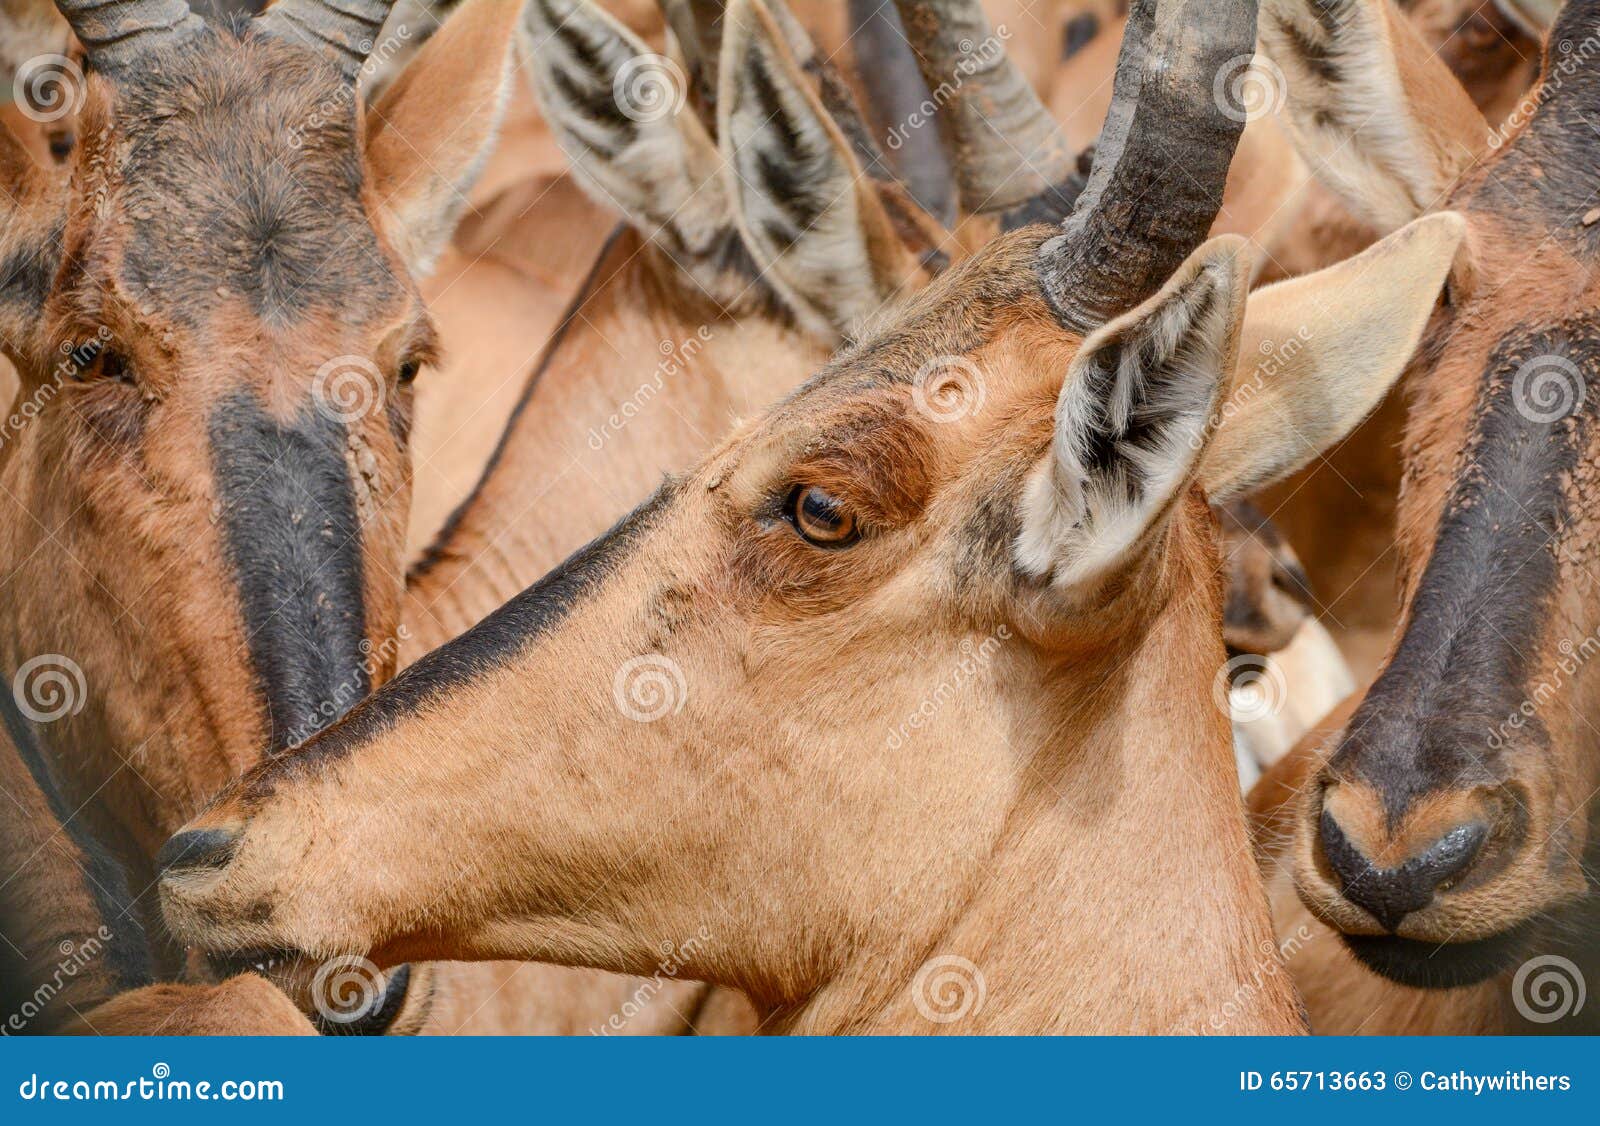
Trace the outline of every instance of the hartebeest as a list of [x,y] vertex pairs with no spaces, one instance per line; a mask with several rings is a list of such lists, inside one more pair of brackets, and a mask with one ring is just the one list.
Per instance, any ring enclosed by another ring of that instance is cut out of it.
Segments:
[[[448,237],[464,189],[493,135],[519,7],[511,0],[470,3],[370,113],[355,89],[364,49],[388,5],[287,0],[256,20],[221,26],[199,20],[181,0],[63,1],[59,6],[86,48],[90,67],[70,177],[36,163],[9,133],[0,136],[4,223],[0,230],[0,341],[22,376],[0,443],[0,571],[7,585],[0,648],[8,691],[27,701],[41,684],[66,684],[65,704],[33,708],[12,740],[35,740],[77,815],[146,888],[158,844],[261,751],[288,745],[393,670],[401,591],[411,377],[431,355],[433,332],[415,286]],[[460,108],[448,122],[434,111],[443,88]],[[163,969],[171,972],[177,951],[158,943]]]
[[[214,985],[155,983],[155,959],[121,866],[76,820],[54,785],[46,764],[31,751],[20,752],[0,739],[0,790],[9,802],[0,825],[0,1035],[76,1032],[101,1035],[216,1034],[312,1035],[316,1029],[282,992],[255,975],[242,975]],[[8,694],[0,694],[0,714],[16,710]],[[6,728],[14,728],[18,720],[8,715]]]
[[[614,529],[460,638],[429,655],[298,750],[255,768],[164,849],[163,905],[175,932],[226,960],[270,950],[364,951],[385,964],[408,957],[522,957],[640,972],[671,943],[684,974],[743,988],[786,1030],[1105,1030],[1199,1027],[1233,1001],[1233,1031],[1295,1032],[1298,1008],[1281,975],[1254,973],[1278,958],[1239,816],[1227,722],[1212,693],[1223,658],[1210,495],[1220,500],[1291,470],[1352,427],[1398,374],[1422,330],[1461,237],[1459,219],[1432,216],[1335,270],[1246,296],[1247,255],[1237,238],[1205,243],[1238,129],[1209,96],[1215,67],[1255,41],[1249,5],[1136,2],[1118,79],[1121,100],[1080,206],[1064,226],[1029,224],[1000,238],[868,329],[791,398],[737,432]],[[952,965],[971,976],[965,1024],[931,1026],[918,1017],[939,999],[918,994]],[[1308,345],[1270,379],[1253,359],[1305,325]]]
[[[1413,377],[1398,520],[1402,623],[1374,685],[1344,713],[1326,761],[1293,763],[1302,784],[1268,796],[1280,802],[1285,870],[1308,911],[1343,937],[1298,967],[1313,1020],[1328,1031],[1491,1030],[1568,1015],[1542,1009],[1528,974],[1564,973],[1574,1017],[1578,974],[1595,968],[1592,918],[1600,758],[1592,721],[1595,684],[1587,664],[1600,643],[1592,584],[1595,434],[1591,379],[1597,368],[1593,321],[1596,196],[1588,171],[1594,134],[1585,114],[1597,90],[1592,66],[1600,3],[1573,0],[1549,35],[1541,84],[1500,129],[1491,131],[1464,91],[1386,2],[1351,0],[1334,8],[1277,0],[1263,9],[1262,40],[1290,80],[1290,108],[1300,142],[1318,173],[1374,224],[1389,228],[1445,206],[1466,216],[1468,251]],[[1355,961],[1405,988],[1397,988],[1360,970]]]

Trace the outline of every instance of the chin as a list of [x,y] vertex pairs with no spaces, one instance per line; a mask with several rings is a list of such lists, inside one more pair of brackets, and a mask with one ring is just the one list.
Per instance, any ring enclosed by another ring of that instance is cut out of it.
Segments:
[[1526,959],[1536,943],[1538,929],[1533,922],[1522,922],[1489,937],[1463,942],[1430,942],[1393,936],[1341,935],[1345,945],[1362,965],[1385,979],[1404,986],[1423,989],[1446,989],[1479,984],[1513,968]]

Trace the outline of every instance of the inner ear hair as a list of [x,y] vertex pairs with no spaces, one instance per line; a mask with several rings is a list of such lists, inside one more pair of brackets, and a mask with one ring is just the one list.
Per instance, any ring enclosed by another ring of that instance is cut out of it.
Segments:
[[1017,544],[1016,559],[1023,571],[1072,585],[1105,570],[1137,548],[1160,523],[1191,478],[1210,436],[1220,389],[1234,368],[1249,265],[1245,240],[1225,235],[1198,249],[1154,297],[1087,336],[1071,364],[1057,403],[1053,447],[1030,478],[1024,500],[1023,530]]
[[835,344],[914,277],[919,267],[900,237],[870,178],[864,175],[851,144],[824,103],[814,82],[794,56],[785,26],[761,0],[730,0],[725,19],[718,99],[718,138],[728,166],[728,183],[740,229],[755,261],[806,329]]
[[1354,211],[1386,233],[1439,205],[1448,189],[1489,146],[1490,128],[1459,81],[1422,40],[1414,25],[1387,0],[1264,0],[1259,17],[1260,47],[1287,79],[1287,115],[1294,140],[1316,176]]

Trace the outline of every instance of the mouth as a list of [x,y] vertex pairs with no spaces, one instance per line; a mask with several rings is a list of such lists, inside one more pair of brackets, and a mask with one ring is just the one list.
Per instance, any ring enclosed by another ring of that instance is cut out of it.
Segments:
[[210,970],[220,980],[250,971],[272,979],[290,975],[304,960],[304,954],[285,948],[270,950],[252,950],[223,953],[209,953],[204,956]]
[[1481,983],[1509,970],[1525,959],[1535,945],[1538,929],[1532,921],[1520,923],[1489,937],[1460,943],[1419,941],[1391,935],[1341,935],[1345,945],[1362,965],[1388,980],[1400,985],[1422,989],[1449,989]]
[[[274,983],[308,1014],[323,1035],[381,1035],[394,1033],[412,993],[412,967],[404,964],[380,975],[365,959],[349,959],[352,971],[341,976],[328,970],[339,970],[347,963],[343,958],[321,963],[300,951],[282,948],[205,954],[204,963],[218,981],[244,973],[255,973]],[[418,1011],[407,1024],[424,1020],[430,1003],[431,987],[425,987]]]

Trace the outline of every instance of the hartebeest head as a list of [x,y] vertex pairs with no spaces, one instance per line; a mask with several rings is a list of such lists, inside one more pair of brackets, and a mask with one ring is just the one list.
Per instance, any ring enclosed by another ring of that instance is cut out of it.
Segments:
[[[743,427],[614,529],[459,639],[427,656],[300,750],[255,769],[169,844],[161,894],[179,936],[225,956],[286,947],[317,953],[362,949],[383,962],[413,957],[514,957],[651,972],[670,946],[675,973],[741,987],[793,1029],[916,1028],[918,966],[968,965],[986,980],[987,1001],[961,1029],[1162,1028],[1199,1022],[1274,950],[1240,821],[1227,720],[1212,694],[1223,658],[1214,527],[1204,496],[1224,498],[1288,471],[1349,429],[1389,385],[1419,336],[1460,237],[1454,216],[1427,218],[1345,266],[1245,298],[1246,251],[1236,238],[1199,244],[1217,206],[1227,155],[1189,147],[1202,136],[1229,146],[1237,132],[1212,104],[1210,68],[1253,43],[1253,19],[1236,4],[1136,3],[1118,83],[1123,115],[1072,224],[1029,226],[1000,238],[871,327],[790,398]],[[1255,994],[1235,1028],[1283,1031],[1298,1023],[1281,978]],[[1127,206],[1150,183],[1185,182],[1161,215]],[[1267,376],[1255,361],[1291,335],[1303,343]]]
[[1600,782],[1600,738],[1593,721],[1599,684],[1590,663],[1600,644],[1600,611],[1594,595],[1596,496],[1593,467],[1600,455],[1593,378],[1599,369],[1593,269],[1600,246],[1592,168],[1596,140],[1586,114],[1598,90],[1593,68],[1600,3],[1574,0],[1548,37],[1543,79],[1501,130],[1491,131],[1455,79],[1420,45],[1406,21],[1380,0],[1308,5],[1281,0],[1262,9],[1262,40],[1290,80],[1290,111],[1314,171],[1385,229],[1445,206],[1466,216],[1468,249],[1414,376],[1397,523],[1403,622],[1382,670],[1304,795],[1291,856],[1300,896],[1369,966],[1404,984],[1449,986],[1479,980],[1511,966],[1536,945],[1546,917],[1593,887],[1593,795]]
[[[37,166],[9,134],[0,135],[0,338],[23,383],[0,440],[0,568],[7,594],[0,649],[11,738],[44,746],[74,808],[94,795],[103,834],[146,864],[161,840],[242,766],[317,729],[392,671],[408,488],[409,383],[432,354],[432,330],[416,286],[444,242],[496,122],[518,7],[512,0],[476,0],[444,29],[379,105],[364,106],[355,83],[389,6],[384,0],[284,0],[261,17],[225,27],[200,20],[182,0],[61,0],[59,7],[88,51],[79,145],[67,172]],[[436,98],[447,89],[456,114],[440,115]]]

